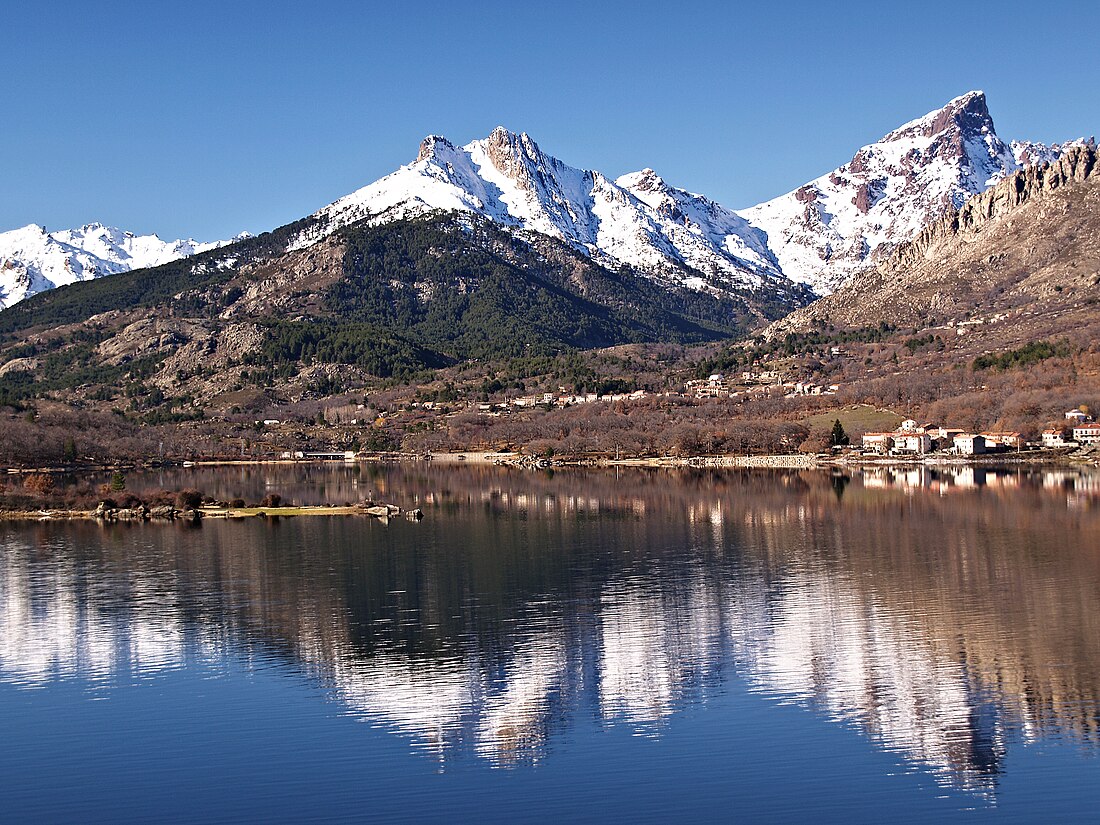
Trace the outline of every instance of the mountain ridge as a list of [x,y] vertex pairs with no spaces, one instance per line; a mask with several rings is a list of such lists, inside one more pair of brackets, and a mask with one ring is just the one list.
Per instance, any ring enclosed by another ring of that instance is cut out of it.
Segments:
[[[719,296],[739,296],[745,289],[791,295],[808,288],[817,296],[831,293],[862,267],[873,264],[967,199],[1028,164],[1052,161],[1083,140],[1048,146],[1034,141],[1005,143],[997,136],[984,93],[974,90],[887,133],[880,141],[860,148],[848,163],[779,197],[746,209],[732,210],[705,196],[672,186],[650,168],[612,178],[598,171],[575,168],[543,151],[529,135],[497,127],[488,136],[460,146],[437,134],[423,139],[414,161],[318,210],[300,222],[304,229],[288,243],[288,251],[304,248],[359,220],[381,223],[440,211],[477,214],[512,232],[541,234],[563,241],[601,265],[613,269],[626,266],[668,288],[686,288]],[[161,263],[223,246],[229,242],[162,241],[95,224],[51,234],[33,225],[0,235],[0,308],[51,287]]]
[[716,293],[738,288],[758,288],[785,281],[759,233],[733,212],[704,197],[668,186],[654,174],[636,173],[615,181],[597,171],[574,168],[543,152],[529,135],[498,127],[486,138],[458,147],[442,136],[430,136],[421,143],[417,160],[317,211],[315,227],[294,241],[293,246],[306,246],[342,227],[363,220],[381,222],[436,210],[474,212],[511,229],[536,232],[564,241],[605,266],[631,266],[663,282]]

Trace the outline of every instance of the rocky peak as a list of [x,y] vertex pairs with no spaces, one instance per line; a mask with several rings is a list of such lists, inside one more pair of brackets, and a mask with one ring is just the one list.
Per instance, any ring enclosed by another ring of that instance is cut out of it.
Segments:
[[956,212],[952,212],[936,223],[930,224],[913,241],[897,250],[887,263],[896,266],[911,263],[919,257],[936,238],[957,234],[962,231],[979,229],[983,224],[1001,217],[1027,201],[1075,183],[1080,183],[1100,177],[1100,157],[1094,144],[1076,144],[1068,148],[1053,161],[1024,168],[1012,174],[995,186],[971,198]]
[[929,138],[948,131],[957,131],[970,135],[995,134],[994,124],[988,109],[985,94],[981,91],[972,91],[950,101],[940,109],[903,125],[885,136],[881,142],[891,142],[916,136]]
[[416,160],[416,162],[419,162],[436,157],[440,148],[442,148],[453,151],[454,147],[452,143],[443,136],[435,135],[429,135],[421,142]]
[[620,183],[633,191],[656,192],[664,192],[668,188],[664,180],[652,169],[647,167],[641,171],[622,176]]
[[531,170],[545,165],[546,159],[537,144],[525,133],[514,133],[500,125],[483,141],[486,154],[495,167],[502,173],[523,185],[530,184]]
[[974,91],[952,101],[939,111],[930,124],[926,133],[930,136],[951,128],[956,128],[965,133],[977,134],[995,132],[993,121],[989,112],[984,92]]
[[[862,269],[838,291],[772,325],[765,333],[770,337],[812,328],[816,318],[843,326],[858,326],[884,320],[904,326],[926,322],[931,315],[949,321],[982,305],[987,317],[1003,311],[1004,329],[1029,329],[1038,323],[1049,323],[1061,330],[1066,313],[1076,311],[1091,315],[1097,288],[1093,273],[1100,254],[1095,227],[1100,219],[1100,155],[1094,145],[1085,142],[1069,145],[1054,160],[1013,171],[997,184],[971,197],[959,208],[934,221],[876,265]],[[1059,304],[1058,294],[1065,291],[1066,301]]]

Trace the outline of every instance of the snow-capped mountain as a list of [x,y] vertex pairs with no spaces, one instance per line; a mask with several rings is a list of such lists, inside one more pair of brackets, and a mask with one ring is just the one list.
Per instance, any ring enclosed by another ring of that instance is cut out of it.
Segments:
[[849,163],[776,199],[738,212],[751,225],[766,232],[768,245],[787,277],[810,286],[819,294],[828,294],[871,259],[912,238],[926,225],[1025,165],[1056,160],[1065,146],[1020,142],[1006,145],[996,134],[983,92],[972,91],[949,102],[946,106],[900,127],[873,144],[861,148]]
[[[459,147],[439,135],[425,138],[415,161],[319,210],[290,244],[290,251],[305,248],[342,227],[362,220],[381,223],[438,210],[474,213],[516,232],[534,232],[560,239],[609,268],[627,265],[660,283],[724,295],[736,290],[772,290],[805,303],[806,298],[830,293],[862,267],[915,236],[924,227],[1023,166],[1057,160],[1065,149],[1082,141],[1050,146],[1029,142],[1004,143],[997,135],[982,92],[975,91],[895,130],[876,143],[861,148],[847,164],[780,197],[736,212],[703,196],[670,186],[650,168],[612,179],[599,172],[572,167],[543,152],[531,137],[498,127],[487,137]],[[0,235],[0,308],[51,287],[178,259],[227,243],[167,242],[96,224],[54,234],[34,225]]]
[[541,233],[565,241],[607,266],[630,265],[661,281],[719,293],[728,288],[757,288],[769,282],[786,283],[761,233],[732,211],[706,198],[670,186],[649,169],[612,180],[599,172],[574,168],[543,152],[529,136],[498,127],[487,137],[458,148],[444,137],[430,136],[423,141],[416,161],[316,212],[317,223],[298,238],[294,246],[303,248],[341,227],[365,219],[382,222],[435,210],[456,210],[480,214],[507,228]]
[[0,234],[0,310],[39,292],[63,285],[135,269],[159,265],[224,245],[230,241],[202,243],[191,240],[164,241],[155,235],[139,235],[94,223],[79,228],[48,233],[45,228],[34,224]]

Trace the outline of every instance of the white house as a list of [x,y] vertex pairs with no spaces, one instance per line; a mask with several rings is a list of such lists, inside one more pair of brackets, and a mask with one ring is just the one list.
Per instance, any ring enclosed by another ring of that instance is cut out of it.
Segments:
[[1100,444],[1100,425],[1096,424],[1089,424],[1082,426],[1075,426],[1073,429],[1073,437],[1076,442],[1080,444],[1087,445]]
[[1065,412],[1065,419],[1076,424],[1083,424],[1093,422],[1092,416],[1080,410],[1075,409]]
[[1042,445],[1047,448],[1062,447],[1067,446],[1068,443],[1065,438],[1065,434],[1063,430],[1058,428],[1051,428],[1043,431],[1041,435]]
[[955,451],[961,455],[970,455],[983,454],[988,450],[984,436],[977,434],[961,434],[955,436],[953,440]]
[[881,453],[885,453],[890,449],[892,434],[888,433],[865,433],[862,437],[862,445],[864,450]]
[[930,451],[931,447],[931,438],[926,432],[909,432],[901,431],[893,435],[894,449],[895,452],[900,452],[920,454],[924,454]]

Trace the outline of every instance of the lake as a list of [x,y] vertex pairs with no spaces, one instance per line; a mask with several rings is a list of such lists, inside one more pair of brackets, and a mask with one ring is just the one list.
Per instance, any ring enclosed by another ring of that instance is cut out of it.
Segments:
[[1094,818],[1100,791],[1100,475],[1079,470],[915,468],[850,473],[734,471],[525,471],[487,466],[405,465],[197,468],[131,474],[129,490],[195,488],[254,501],[271,491],[300,504],[357,502],[367,496],[425,511],[420,522],[346,516],[170,524],[0,523],[0,820],[7,822],[666,822],[670,821],[1027,822]]

